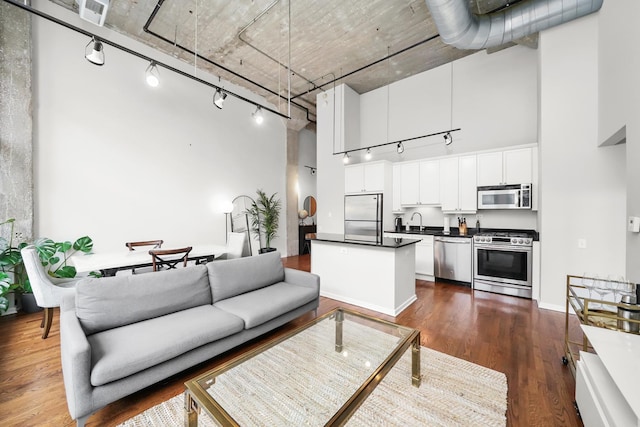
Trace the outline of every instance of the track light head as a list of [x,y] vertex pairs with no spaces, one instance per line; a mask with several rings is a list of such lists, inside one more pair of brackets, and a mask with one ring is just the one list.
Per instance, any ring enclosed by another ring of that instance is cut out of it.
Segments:
[[402,154],[404,151],[404,147],[402,143],[403,142],[399,142],[397,145],[397,152],[398,154]]
[[159,73],[156,63],[153,61],[151,61],[145,72],[145,79],[148,85],[152,87],[158,87],[160,82]]
[[372,157],[372,153],[370,148],[368,148],[365,154],[365,160],[371,160]]
[[447,146],[451,144],[453,141],[452,137],[450,133],[451,132],[447,132],[444,136],[444,141]]
[[311,168],[310,171],[310,173],[312,176],[316,174],[316,170],[315,168]]
[[226,99],[227,95],[227,93],[218,88],[214,94],[213,97],[213,103],[218,109],[222,109],[223,107],[224,100]]
[[343,162],[344,164],[348,164],[350,161],[350,157],[348,153],[345,153],[343,157]]
[[262,124],[264,120],[264,118],[262,110],[260,106],[259,105],[254,113],[252,113],[252,116],[257,124]]
[[85,50],[85,58],[90,62],[95,65],[100,66],[104,65],[105,61],[105,57],[102,43],[94,37],[93,37],[91,41],[86,45]]

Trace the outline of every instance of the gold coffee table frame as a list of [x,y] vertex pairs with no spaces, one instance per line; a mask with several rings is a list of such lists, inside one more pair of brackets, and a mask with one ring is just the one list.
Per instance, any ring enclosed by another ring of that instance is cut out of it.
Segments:
[[185,411],[184,426],[189,427],[196,427],[198,423],[198,415],[202,409],[223,426],[240,426],[233,418],[207,391],[199,382],[205,381],[209,384],[214,383],[217,376],[247,361],[257,355],[289,339],[295,335],[328,318],[335,317],[335,352],[342,352],[343,346],[343,323],[345,313],[356,318],[398,331],[402,338],[390,352],[382,363],[375,369],[356,391],[342,406],[325,425],[330,426],[336,426],[343,425],[356,411],[403,355],[408,348],[412,348],[412,385],[419,388],[421,382],[420,363],[420,331],[345,309],[337,308],[291,332],[262,345],[215,368],[185,383]]

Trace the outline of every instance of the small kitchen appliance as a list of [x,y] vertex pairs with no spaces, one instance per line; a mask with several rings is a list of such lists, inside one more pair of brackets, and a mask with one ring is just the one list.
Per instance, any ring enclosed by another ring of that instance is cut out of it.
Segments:
[[477,188],[477,193],[478,201],[477,205],[478,209],[532,209],[532,184],[513,184],[515,185],[483,186]]
[[404,231],[403,228],[402,217],[396,217],[395,220],[395,230],[396,232],[400,232]]

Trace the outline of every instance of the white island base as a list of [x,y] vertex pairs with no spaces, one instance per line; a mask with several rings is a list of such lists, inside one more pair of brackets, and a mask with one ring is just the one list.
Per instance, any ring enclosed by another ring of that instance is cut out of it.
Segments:
[[408,244],[398,247],[312,240],[311,261],[311,272],[320,276],[320,295],[326,297],[393,316],[397,315],[417,299],[415,292],[415,244]]

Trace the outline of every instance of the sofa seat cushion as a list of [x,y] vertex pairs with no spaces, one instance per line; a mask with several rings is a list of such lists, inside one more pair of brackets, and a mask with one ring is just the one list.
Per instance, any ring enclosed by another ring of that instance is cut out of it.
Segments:
[[298,308],[307,303],[312,301],[317,298],[318,293],[317,289],[295,285],[284,282],[280,282],[269,286],[220,301],[216,302],[214,306],[241,318],[244,320],[245,328],[248,329],[258,326],[283,314]]
[[92,362],[91,381],[92,386],[99,386],[118,380],[176,357],[198,347],[242,331],[244,326],[243,320],[227,312],[209,305],[205,305],[97,333],[87,337],[91,347]]

